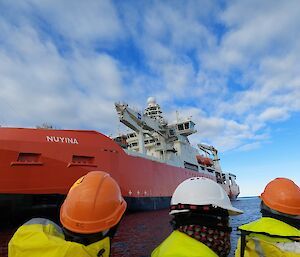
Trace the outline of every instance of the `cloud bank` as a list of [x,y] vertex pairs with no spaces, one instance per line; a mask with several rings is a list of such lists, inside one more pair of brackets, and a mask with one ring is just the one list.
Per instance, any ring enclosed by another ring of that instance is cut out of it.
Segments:
[[104,1],[48,1],[27,0],[20,2],[1,2],[0,27],[0,124],[4,126],[32,127],[47,122],[59,128],[94,129],[109,134],[115,134],[119,126],[113,103],[117,101],[125,101],[141,109],[145,106],[147,97],[155,96],[168,117],[174,117],[177,109],[182,116],[192,116],[197,124],[198,135],[191,137],[194,142],[205,141],[223,150],[234,149],[247,150],[257,148],[270,138],[269,130],[274,123],[286,121],[295,113],[300,112],[300,45],[299,16],[300,5],[299,1],[233,1],[221,3],[217,1],[142,1],[136,2]]

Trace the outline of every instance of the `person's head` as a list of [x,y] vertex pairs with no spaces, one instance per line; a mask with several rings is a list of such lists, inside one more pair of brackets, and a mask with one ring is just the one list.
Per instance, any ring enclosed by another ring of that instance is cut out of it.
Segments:
[[230,251],[230,235],[231,229],[229,225],[229,216],[243,213],[242,211],[232,206],[229,197],[221,186],[213,180],[201,177],[193,177],[182,182],[175,190],[171,200],[170,213],[173,217],[172,223],[173,228],[185,233],[199,241],[205,244],[220,256],[227,256]]
[[76,181],[70,189],[66,198],[60,210],[60,220],[62,224],[66,240],[72,241],[86,245],[96,242],[108,236],[113,237],[117,227],[126,209],[127,205],[121,194],[120,188],[115,180],[107,173],[100,171],[92,171],[87,174]]
[[300,224],[300,190],[299,186],[295,184],[292,180],[285,178],[276,178],[267,184],[263,192],[260,197],[262,201],[261,204],[261,212],[263,217],[270,217],[278,219],[298,228],[299,230]]

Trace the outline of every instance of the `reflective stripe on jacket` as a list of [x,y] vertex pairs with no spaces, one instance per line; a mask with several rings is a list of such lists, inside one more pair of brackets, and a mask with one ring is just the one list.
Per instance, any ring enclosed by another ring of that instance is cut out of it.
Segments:
[[167,238],[152,252],[151,257],[208,257],[218,257],[218,255],[208,247],[202,243],[193,238],[192,238],[185,234],[176,230],[170,234],[168,238]]
[[256,221],[240,226],[238,230],[241,230],[242,235],[239,240],[237,248],[235,254],[236,257],[285,257],[300,257],[300,231],[297,229],[283,222],[272,218],[264,217]]
[[[78,243],[67,241],[64,238],[61,228],[50,220],[37,218],[39,219],[33,219],[21,226],[13,236],[8,245],[8,257],[80,257],[108,257],[110,252],[110,239],[107,237],[102,240],[86,246]],[[98,255],[100,251],[103,253]]]

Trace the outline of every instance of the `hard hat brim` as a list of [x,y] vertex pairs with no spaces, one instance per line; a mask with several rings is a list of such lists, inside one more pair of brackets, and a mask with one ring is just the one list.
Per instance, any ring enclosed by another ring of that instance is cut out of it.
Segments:
[[[232,206],[227,208],[223,206],[222,207],[220,206],[216,206],[223,209],[224,209],[228,211],[229,216],[233,216],[242,214],[245,213],[241,210]],[[179,213],[188,212],[192,210],[186,209],[182,210],[171,210],[169,213],[169,215],[173,215]]]

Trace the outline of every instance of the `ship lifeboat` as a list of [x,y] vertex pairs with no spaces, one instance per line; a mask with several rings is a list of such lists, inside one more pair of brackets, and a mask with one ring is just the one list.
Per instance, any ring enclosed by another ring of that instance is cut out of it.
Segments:
[[209,167],[213,165],[213,160],[211,158],[203,156],[204,155],[196,155],[197,160],[199,164],[207,166],[209,166]]

